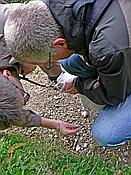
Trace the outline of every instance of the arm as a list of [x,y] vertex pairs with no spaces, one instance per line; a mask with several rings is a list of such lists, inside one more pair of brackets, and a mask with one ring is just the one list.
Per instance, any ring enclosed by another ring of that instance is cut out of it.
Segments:
[[92,64],[95,66],[99,74],[99,78],[94,80],[81,78],[80,77],[76,79],[75,84],[76,89],[77,87],[78,92],[85,95],[94,102],[98,104],[101,104],[114,105],[119,103],[130,93],[131,89],[131,71],[130,66],[131,68],[131,62],[129,56],[128,50],[127,53],[122,51],[118,51],[118,52],[111,54],[105,56],[98,59],[91,57]]
[[74,124],[70,124],[61,120],[49,119],[41,117],[41,124],[42,122],[41,126],[47,128],[58,130],[63,136],[67,136],[72,135],[79,131],[80,129],[80,127],[79,126]]
[[21,109],[19,109],[18,114],[19,114],[18,117],[14,118],[12,121],[12,125],[14,125],[22,127],[43,127],[51,129],[54,129],[60,131],[61,134],[65,136],[68,136],[74,134],[81,129],[80,128],[79,126],[74,124],[70,124],[61,120],[50,119],[38,116],[38,115],[33,112],[29,110]]
[[86,96],[92,101],[97,104],[104,105],[114,105],[119,103],[123,100],[124,100],[127,95],[131,92],[131,68],[130,70],[131,64],[131,60],[128,55],[130,55],[122,51],[118,51],[118,52],[101,57],[99,59],[95,59],[92,55],[91,60],[92,64],[96,69],[99,75],[98,78],[86,78],[78,77],[74,79],[71,79],[65,82],[64,86],[62,87],[62,91],[65,92],[73,94],[79,93]]

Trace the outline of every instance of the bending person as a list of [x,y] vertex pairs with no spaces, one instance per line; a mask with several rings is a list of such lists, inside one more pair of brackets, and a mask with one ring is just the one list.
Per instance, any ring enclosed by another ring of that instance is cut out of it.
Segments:
[[23,127],[41,127],[52,128],[58,130],[64,135],[71,135],[76,133],[80,128],[76,125],[70,124],[60,120],[51,119],[45,118],[36,114],[32,111],[28,110],[25,110],[23,107],[29,99],[29,94],[25,92],[20,81],[19,80],[19,74],[25,74],[29,73],[37,67],[34,65],[25,64],[21,64],[15,61],[15,60],[10,54],[7,48],[4,37],[4,25],[6,20],[8,16],[14,9],[20,5],[20,4],[15,3],[17,4],[1,4],[0,7],[0,17],[1,15],[0,21],[1,19],[0,28],[0,129],[5,129],[10,127],[13,125]]

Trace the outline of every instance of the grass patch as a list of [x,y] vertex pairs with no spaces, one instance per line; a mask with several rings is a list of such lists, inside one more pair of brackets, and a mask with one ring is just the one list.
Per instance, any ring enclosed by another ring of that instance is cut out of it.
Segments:
[[58,145],[54,145],[49,141],[51,140],[46,141],[43,143],[37,143],[29,141],[21,136],[11,135],[6,135],[0,139],[0,175],[113,175],[113,174],[118,172],[123,175],[130,175],[131,173],[131,169],[127,167],[121,166],[117,164],[113,164],[112,162],[107,162],[109,163],[104,162],[98,157],[79,155],[74,154],[66,149],[67,148],[63,149]]

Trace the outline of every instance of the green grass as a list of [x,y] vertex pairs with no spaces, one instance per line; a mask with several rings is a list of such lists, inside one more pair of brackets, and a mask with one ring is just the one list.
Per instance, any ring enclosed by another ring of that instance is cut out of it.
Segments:
[[0,140],[0,175],[113,175],[116,171],[120,171],[122,175],[130,175],[131,173],[131,169],[123,166],[119,166],[118,164],[114,164],[111,162],[107,162],[109,163],[104,162],[98,157],[78,155],[74,154],[66,149],[67,148],[63,149],[58,145],[53,145],[49,140],[44,142],[45,143],[39,143],[28,141],[21,136],[11,135],[5,135],[7,136],[3,136]]

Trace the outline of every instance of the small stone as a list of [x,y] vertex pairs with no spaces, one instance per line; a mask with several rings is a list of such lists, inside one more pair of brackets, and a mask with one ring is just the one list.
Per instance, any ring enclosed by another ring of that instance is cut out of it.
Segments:
[[125,151],[124,154],[124,156],[128,156],[128,151]]
[[54,138],[57,138],[59,136],[55,135],[54,134]]
[[34,131],[38,130],[37,129],[37,127],[33,127],[29,130]]
[[82,117],[87,118],[89,116],[89,112],[85,111],[82,112]]
[[86,143],[84,143],[83,147],[86,148],[87,148],[88,144]]
[[76,147],[76,151],[79,151],[80,150],[80,146],[78,144]]

